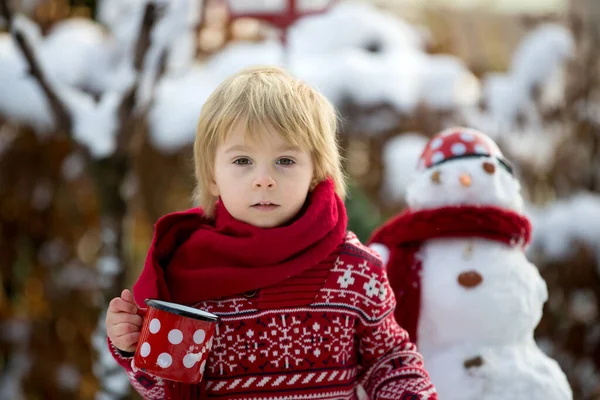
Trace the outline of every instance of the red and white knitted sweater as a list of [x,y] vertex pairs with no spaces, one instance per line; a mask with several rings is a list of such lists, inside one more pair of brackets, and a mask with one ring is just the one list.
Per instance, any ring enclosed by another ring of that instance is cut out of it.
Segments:
[[[437,395],[423,367],[423,360],[405,331],[396,322],[393,315],[395,300],[379,257],[360,243],[354,234],[349,233],[344,241],[333,254],[317,266],[279,284],[256,292],[199,303],[195,306],[220,316],[221,320],[218,325],[205,375],[206,393],[207,398],[264,400],[357,399],[357,387],[361,384],[370,399],[379,400],[390,399],[413,400],[437,399]],[[133,386],[145,399],[169,399],[170,395],[163,381],[136,369],[131,358],[123,357],[110,345],[114,357],[126,371]],[[317,287],[307,294],[306,287]]]

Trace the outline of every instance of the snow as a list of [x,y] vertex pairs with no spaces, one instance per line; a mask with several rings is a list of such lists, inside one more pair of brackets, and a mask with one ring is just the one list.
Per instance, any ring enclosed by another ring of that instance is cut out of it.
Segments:
[[37,52],[39,56],[45,72],[57,80],[67,85],[90,90],[100,93],[115,83],[111,82],[111,75],[109,71],[113,68],[117,55],[116,41],[112,40],[102,26],[88,19],[74,18],[61,21],[54,25],[39,47]]
[[382,187],[381,198],[390,203],[399,203],[404,201],[404,197],[408,186],[415,178],[417,174],[417,170],[418,160],[428,140],[425,136],[415,133],[405,133],[395,136],[387,141],[383,150],[383,155],[384,173]]
[[[556,362],[546,357],[531,339],[511,346],[490,346],[473,344],[455,347],[448,351],[439,353],[426,360],[427,369],[441,399],[450,400],[502,400],[508,398],[518,399],[561,400],[571,399],[572,395],[565,377]],[[465,368],[463,362],[478,356],[482,357],[483,363],[481,367]]]
[[62,176],[68,181],[72,181],[76,179],[82,175],[85,169],[85,160],[83,155],[78,153],[72,153],[65,158],[61,167]]
[[519,113],[535,120],[536,108],[533,97],[533,89],[537,88],[541,90],[540,104],[545,107],[560,105],[564,99],[564,69],[567,61],[573,56],[575,47],[574,40],[570,31],[562,25],[546,23],[539,26],[526,35],[513,55],[509,69],[506,73],[490,73],[484,77],[482,87],[482,97],[487,105],[487,110],[482,113],[473,108],[466,108],[464,112],[467,119],[471,125],[484,131],[495,137],[514,130],[517,117]]
[[72,391],[76,391],[80,387],[81,379],[81,374],[75,365],[71,364],[64,364],[59,367],[56,373],[59,386],[63,389]]
[[556,24],[548,24],[539,25],[523,39],[513,56],[510,71],[515,82],[530,90],[534,85],[541,85],[548,81],[552,76],[555,70],[566,60],[570,58],[574,55],[575,43],[571,33],[566,27]]
[[528,212],[534,228],[531,251],[540,251],[546,259],[565,260],[572,256],[577,249],[577,244],[583,245],[596,254],[600,266],[600,226],[597,222],[600,218],[600,195],[583,192],[566,199],[560,199],[543,208],[530,208]]
[[377,47],[381,53],[398,52],[422,52],[424,48],[424,41],[425,35],[420,31],[392,14],[379,10],[369,5],[349,2],[338,2],[327,13],[306,17],[300,20],[289,30],[289,42],[291,51],[296,53],[307,54],[313,53],[330,54],[348,49],[360,49],[364,50],[372,46]]
[[583,289],[581,290],[577,290],[572,293],[569,300],[569,316],[576,321],[586,324],[591,324],[597,321],[598,313],[598,307],[595,293],[590,289]]
[[[511,248],[504,244],[483,239],[445,239],[431,240],[425,243],[420,253],[423,267],[421,279],[421,306],[419,328],[419,348],[426,358],[430,355],[442,352],[449,348],[466,343],[503,346],[515,343],[532,334],[542,315],[542,307],[547,298],[546,286],[536,267],[527,260],[523,252],[518,248]],[[480,285],[470,289],[466,289],[457,283],[457,276],[466,271],[476,271],[484,278]],[[464,256],[468,246],[473,249],[470,257]]]
[[[149,115],[152,141],[157,146],[168,151],[188,145],[193,141],[198,115],[205,100],[222,80],[245,67],[260,64],[284,64],[297,76],[320,89],[334,104],[340,105],[349,100],[361,106],[391,105],[401,113],[409,113],[422,101],[435,108],[452,108],[453,104],[475,104],[479,91],[478,81],[457,58],[449,56],[430,56],[424,53],[424,33],[402,20],[368,5],[344,2],[336,4],[329,13],[302,18],[290,31],[290,47],[286,54],[278,40],[267,40],[262,43],[234,43],[201,65],[194,63],[194,26],[198,23],[201,13],[201,0],[180,0],[158,4],[165,9],[151,33],[152,39],[140,79],[138,108],[150,104],[154,92],[155,100]],[[136,79],[132,57],[146,1],[136,0],[104,0],[98,4],[98,19],[106,28],[90,20],[75,19],[59,22],[43,39],[34,23],[20,17],[16,19],[17,29],[26,29],[52,86],[72,114],[74,136],[97,157],[109,156],[115,149],[115,136],[118,126],[116,112],[120,99]],[[0,86],[20,95],[0,96],[0,114],[31,124],[39,131],[52,130],[53,116],[43,94],[34,80],[26,74],[25,63],[9,36],[3,34],[0,38]],[[166,76],[155,85],[161,54],[168,53]],[[102,94],[98,102],[80,89]],[[380,131],[390,128],[384,123]]]

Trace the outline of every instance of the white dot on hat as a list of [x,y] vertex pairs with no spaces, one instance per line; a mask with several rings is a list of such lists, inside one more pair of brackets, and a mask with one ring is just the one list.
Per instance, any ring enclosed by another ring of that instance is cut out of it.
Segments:
[[157,319],[155,318],[151,320],[150,324],[149,329],[152,334],[156,334],[160,329],[161,325],[160,321]]
[[140,354],[142,357],[146,357],[150,354],[151,350],[151,347],[149,343],[148,342],[144,342],[141,347]]
[[168,368],[172,363],[172,356],[167,353],[162,353],[158,356],[157,363],[161,368]]
[[435,139],[431,142],[430,148],[433,149],[437,149],[441,147],[443,143],[443,139],[440,137],[439,137]]
[[203,329],[199,329],[194,333],[193,338],[194,342],[197,344],[201,344],[204,342],[206,334],[204,330]]
[[444,158],[445,158],[443,153],[439,151],[438,151],[434,153],[431,158],[432,163],[437,163],[444,160]]
[[476,144],[474,148],[475,152],[479,154],[488,154],[488,150],[487,149],[484,145],[480,144]]
[[183,335],[181,331],[177,329],[174,329],[169,332],[168,337],[169,342],[175,345],[181,343],[183,339]]
[[463,141],[467,142],[471,142],[475,140],[475,138],[473,134],[469,133],[462,133],[460,136]]
[[458,155],[456,156],[465,154],[467,149],[466,148],[465,144],[461,143],[454,143],[451,148],[452,154],[456,155]]
[[190,353],[185,355],[183,359],[183,363],[186,368],[192,368],[199,360],[201,355],[193,353]]

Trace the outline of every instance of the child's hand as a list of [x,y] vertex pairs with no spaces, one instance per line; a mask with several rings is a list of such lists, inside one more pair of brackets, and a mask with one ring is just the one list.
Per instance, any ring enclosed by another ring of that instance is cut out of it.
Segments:
[[138,308],[132,294],[129,290],[124,289],[120,297],[113,298],[109,304],[106,319],[106,323],[107,335],[116,348],[124,352],[134,352],[137,346],[138,341],[143,320],[141,316],[137,314]]

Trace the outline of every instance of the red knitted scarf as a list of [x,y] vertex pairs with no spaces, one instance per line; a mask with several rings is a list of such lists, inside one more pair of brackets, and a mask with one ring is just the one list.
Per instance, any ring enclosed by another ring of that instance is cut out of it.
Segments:
[[524,246],[530,242],[531,224],[526,217],[515,212],[491,206],[455,206],[419,211],[406,210],[398,216],[387,222],[374,233],[368,243],[381,243],[391,250],[387,268],[388,278],[397,298],[396,318],[399,324],[407,330],[413,342],[417,343],[417,331],[420,308],[420,286],[421,262],[416,255],[424,241],[442,238],[482,238],[505,243],[512,246]]
[[309,196],[302,212],[290,223],[284,226],[268,229],[256,227],[234,219],[221,204],[217,204],[215,220],[207,218],[199,208],[167,215],[157,222],[152,243],[141,275],[134,287],[135,301],[142,307],[146,298],[155,298],[187,304],[243,293],[273,285],[295,276],[314,266],[327,257],[343,240],[346,231],[347,219],[343,202],[335,193],[333,181],[327,180],[317,186]]

